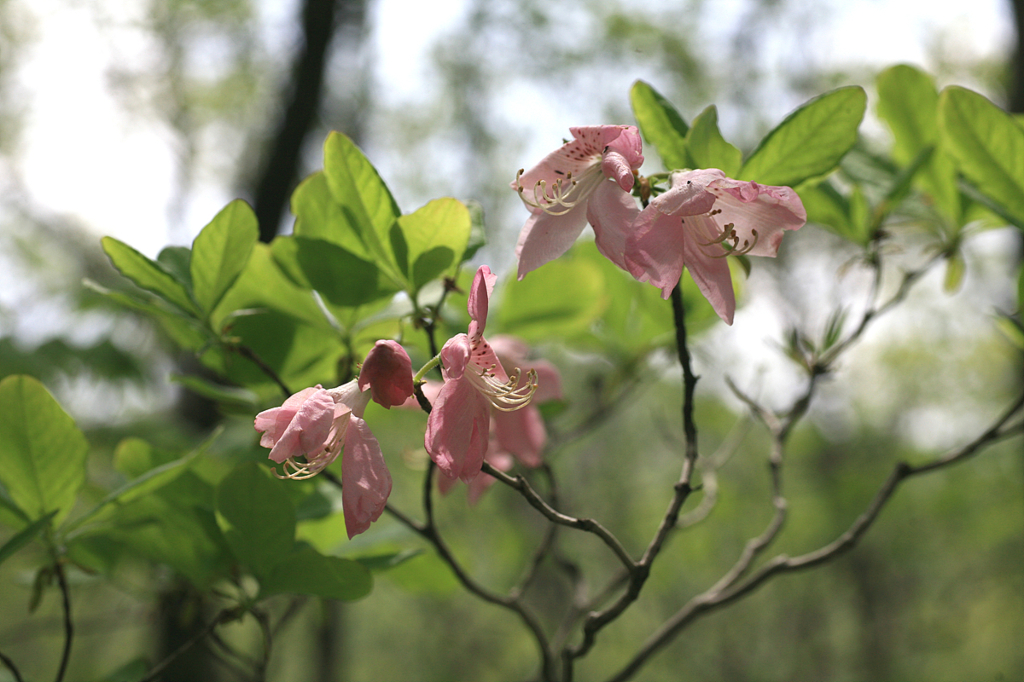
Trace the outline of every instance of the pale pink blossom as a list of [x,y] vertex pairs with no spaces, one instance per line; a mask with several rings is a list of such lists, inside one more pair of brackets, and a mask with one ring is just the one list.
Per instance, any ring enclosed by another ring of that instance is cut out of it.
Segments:
[[282,465],[285,473],[279,477],[301,480],[315,476],[342,455],[342,504],[349,538],[363,532],[381,515],[392,487],[392,481],[379,445],[363,418],[364,412],[372,397],[386,407],[403,402],[412,392],[411,362],[402,347],[394,342],[379,342],[368,354],[359,378],[332,389],[323,389],[320,385],[300,391],[287,399],[282,406],[262,412],[255,417],[255,429],[262,432],[261,445],[272,448],[269,458]]
[[532,214],[522,229],[516,247],[519,280],[531,271],[565,253],[581,233],[588,221],[594,228],[597,246],[604,255],[622,268],[627,269],[622,257],[626,238],[636,207],[630,192],[634,183],[634,173],[643,163],[641,138],[635,126],[606,125],[569,128],[575,139],[550,154],[528,172],[520,171],[512,185]]
[[549,361],[529,358],[529,348],[525,342],[515,337],[499,335],[491,339],[491,346],[502,363],[536,373],[537,389],[530,404],[519,410],[510,412],[494,410],[492,426],[496,437],[496,450],[514,455],[525,467],[538,467],[542,462],[542,453],[547,441],[547,435],[543,419],[537,405],[555,399],[562,399],[561,377],[557,369]]
[[491,407],[503,411],[514,411],[527,405],[537,388],[535,373],[530,373],[524,385],[520,386],[521,371],[517,370],[509,377],[491,347],[483,337],[490,296],[497,278],[487,266],[481,266],[475,275],[468,299],[468,308],[471,320],[468,334],[459,334],[447,341],[440,352],[444,382],[432,406],[424,441],[427,452],[445,476],[469,481],[478,475],[488,446]]
[[680,279],[683,267],[688,269],[698,287],[721,318],[731,325],[736,305],[729,268],[725,258],[730,255],[776,256],[785,230],[796,230],[806,223],[806,212],[797,194],[789,187],[768,186],[731,179],[717,168],[672,173],[670,189],[652,200],[647,208],[637,215],[626,243],[625,258],[628,270],[640,281],[647,281],[662,289],[663,298],[667,299]]
[[400,405],[413,394],[413,375],[410,358],[402,346],[393,340],[379,340],[368,354],[362,366],[358,379],[359,388],[365,391],[369,386],[373,401],[388,409],[395,405]]

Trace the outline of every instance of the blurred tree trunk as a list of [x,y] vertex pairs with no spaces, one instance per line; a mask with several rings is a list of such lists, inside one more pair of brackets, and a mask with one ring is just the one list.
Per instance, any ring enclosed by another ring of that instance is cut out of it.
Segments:
[[325,73],[329,58],[332,39],[336,33],[355,36],[359,41],[364,24],[366,0],[304,0],[301,15],[303,42],[292,68],[292,73],[281,99],[287,103],[275,127],[252,189],[254,209],[259,222],[261,240],[268,243],[277,234],[292,191],[297,183],[301,167],[302,150],[309,133],[315,128],[324,94]]
[[1011,6],[1013,14],[1016,37],[1016,43],[1014,51],[1011,55],[1010,74],[1010,81],[1008,99],[1010,111],[1014,113],[1024,113],[1024,0],[1011,0]]

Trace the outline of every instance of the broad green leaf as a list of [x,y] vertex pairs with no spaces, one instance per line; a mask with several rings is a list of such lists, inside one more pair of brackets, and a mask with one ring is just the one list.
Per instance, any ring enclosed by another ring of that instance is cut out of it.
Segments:
[[737,177],[742,180],[751,180],[768,185],[794,186],[808,179],[826,174],[834,168],[857,140],[857,130],[865,112],[867,99],[864,90],[858,86],[847,86],[824,94],[804,104],[792,113],[766,136],[746,161]]
[[22,527],[30,521],[26,513],[19,508],[10,498],[8,493],[0,482],[0,522],[15,527]]
[[892,156],[900,165],[906,165],[924,149],[937,143],[939,138],[937,115],[939,94],[931,77],[918,69],[907,65],[897,65],[882,72],[877,79],[876,86],[878,93],[877,113],[891,129],[895,140]]
[[570,252],[570,257],[588,262],[601,273],[608,307],[601,313],[599,322],[586,337],[581,337],[579,341],[613,354],[617,352],[628,357],[640,354],[671,335],[673,329],[670,304],[661,299],[659,290],[652,285],[639,282],[610,262],[597,248],[595,243],[588,241],[579,241]]
[[251,353],[276,373],[278,377],[295,390],[318,383],[337,385],[337,360],[347,351],[338,334],[303,323],[283,313],[268,310],[257,314],[237,318],[231,326],[229,343],[245,348],[245,352],[230,352],[225,355],[204,355],[201,360],[212,369],[226,375],[229,380],[257,392],[264,398],[269,393],[280,396],[279,388],[259,364],[247,356]]
[[223,407],[227,406],[251,411],[259,398],[255,393],[247,389],[224,385],[198,376],[189,375],[171,374],[169,378],[171,382],[178,384],[197,394],[217,402]]
[[105,530],[76,538],[76,542],[95,542],[105,538],[120,544],[129,552],[139,555],[151,561],[166,564],[202,589],[228,574],[231,562],[213,511],[214,488],[190,471],[186,471],[171,482],[153,493],[139,498],[130,504],[116,507],[116,512],[110,519],[112,526]]
[[234,200],[219,212],[209,224],[205,226],[193,242],[190,269],[194,297],[208,317],[243,270],[259,237],[256,217],[249,205],[241,200]]
[[12,501],[34,521],[54,511],[58,512],[53,522],[58,525],[70,510],[85,479],[85,463],[88,445],[83,434],[41,383],[29,376],[13,375],[0,382],[0,462],[0,480],[6,488]]
[[382,552],[376,549],[374,553],[355,555],[350,557],[371,571],[382,571],[391,569],[404,563],[418,556],[425,551],[421,548],[413,548],[409,549]]
[[686,138],[689,128],[672,104],[647,83],[638,80],[631,88],[630,99],[633,111],[644,140],[656,149],[667,170],[695,167],[687,153]]
[[[253,461],[239,465],[220,482],[216,496],[217,522],[236,559],[259,577],[269,576],[276,565],[292,554],[296,527],[295,508],[283,486],[285,482],[273,479]],[[292,574],[293,581],[302,582],[311,579],[310,574]]]
[[373,256],[367,249],[353,211],[346,211],[344,206],[335,200],[324,172],[316,172],[305,179],[296,189],[291,198],[291,209],[296,218],[293,234],[298,236],[325,240],[341,246],[364,260],[372,260]]
[[948,87],[941,93],[939,101],[939,121],[943,146],[952,154],[964,176],[984,195],[999,205],[1018,226],[1024,227],[1024,129],[1008,114],[979,94],[960,87]]
[[366,596],[372,589],[373,580],[369,570],[358,562],[350,559],[323,555],[308,545],[298,545],[294,550],[285,556],[281,560],[268,575],[260,580],[260,599],[277,594],[301,594],[330,599],[350,601]]
[[124,505],[151,494],[172,482],[186,471],[191,463],[197,456],[206,451],[209,445],[224,430],[220,428],[199,446],[183,457],[175,459],[167,459],[174,454],[157,452],[148,442],[135,438],[129,438],[120,442],[115,451],[116,468],[123,473],[129,472],[137,474],[135,478],[107,495],[89,511],[71,523],[67,529],[76,528],[97,517],[111,505]]
[[510,279],[504,287],[496,322],[502,333],[514,334],[530,341],[572,336],[585,331],[601,316],[608,305],[603,276],[597,266],[583,259],[563,258],[554,261],[531,273],[521,281]]
[[315,290],[334,305],[352,307],[363,305],[393,293],[387,281],[381,282],[380,272],[373,263],[360,259],[342,247],[327,241],[298,237],[277,237],[271,245],[271,251],[275,261],[292,282],[301,287]]
[[[914,163],[926,150],[939,144],[938,106],[939,95],[931,76],[911,66],[898,65],[881,72],[876,83],[879,100],[877,108],[878,114],[888,125],[895,139],[892,156],[900,164],[906,166]],[[924,162],[924,166],[915,178],[916,184],[929,193],[945,215],[955,222],[959,222],[962,211],[955,168],[950,158],[943,151],[931,154]]]
[[55,510],[38,519],[12,537],[0,547],[0,565],[12,555],[35,539],[50,523],[58,511]]
[[353,226],[358,226],[364,244],[378,266],[392,273],[396,281],[400,281],[396,259],[388,247],[391,228],[401,213],[390,192],[376,170],[354,143],[349,138],[338,132],[332,132],[325,141],[324,152],[324,171],[331,193]]
[[483,208],[479,202],[473,201],[468,201],[464,203],[469,211],[471,222],[470,235],[464,253],[463,251],[462,260],[464,262],[468,260],[481,248],[487,244],[486,232]]
[[113,291],[87,279],[82,282],[87,287],[125,307],[143,312],[158,321],[171,339],[183,349],[195,351],[201,348],[209,342],[209,334],[195,317],[187,316],[177,308],[165,307],[157,301],[150,299],[144,299],[136,293]]
[[300,288],[286,276],[274,260],[271,245],[257,243],[251,253],[249,259],[232,288],[227,292],[210,321],[218,329],[236,319],[240,311],[250,311],[254,309],[270,309],[293,317],[313,326],[321,327],[325,332],[330,332],[330,325],[308,288]]
[[449,566],[437,556],[436,552],[424,552],[380,574],[402,589],[413,594],[424,594],[440,596],[450,595],[459,589],[459,583],[453,575]]
[[849,215],[850,209],[848,200],[834,188],[828,180],[806,183],[797,190],[807,213],[808,222],[819,225],[855,243],[863,244],[864,242],[860,229],[855,229]]
[[103,249],[117,270],[141,288],[151,292],[188,313],[198,316],[199,312],[188,290],[162,265],[146,257],[131,247],[112,237],[104,237],[101,241]]
[[190,268],[192,254],[190,247],[180,246],[168,246],[161,249],[155,261],[161,266],[188,290],[192,290],[192,282]]
[[425,284],[447,271],[454,275],[455,268],[460,264],[470,236],[471,224],[470,213],[465,205],[453,198],[442,198],[430,202],[413,213],[398,218],[398,223],[404,236],[408,252],[409,270],[407,274],[414,288],[413,294]]
[[686,140],[688,151],[696,168],[717,168],[723,171],[726,176],[733,177],[738,173],[742,164],[742,153],[723,138],[719,129],[716,106],[711,105],[694,119]]

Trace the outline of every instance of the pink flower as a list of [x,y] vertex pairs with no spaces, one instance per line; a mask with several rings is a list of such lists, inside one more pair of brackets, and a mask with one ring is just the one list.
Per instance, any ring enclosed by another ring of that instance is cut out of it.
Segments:
[[498,335],[492,339],[491,345],[501,362],[535,372],[537,379],[537,389],[530,404],[513,412],[494,410],[492,424],[496,437],[496,447],[498,451],[512,454],[526,467],[538,467],[542,461],[541,455],[547,440],[546,429],[537,404],[562,397],[561,379],[557,368],[545,360],[528,360],[529,349],[526,343],[515,337]]
[[[470,506],[474,506],[483,494],[498,480],[487,474],[481,472],[480,474],[467,483],[467,497]],[[492,436],[490,440],[490,445],[485,455],[485,460],[500,471],[510,471],[513,465],[513,460],[510,454],[497,450],[496,439]],[[459,479],[451,479],[445,476],[439,476],[437,480],[439,491],[446,496],[456,485]]]
[[719,316],[728,324],[732,324],[735,301],[729,269],[725,257],[731,255],[776,256],[784,231],[801,228],[806,222],[806,212],[797,194],[789,187],[768,186],[731,179],[717,168],[672,173],[670,189],[654,199],[636,218],[626,243],[625,258],[628,270],[640,281],[648,281],[661,289],[666,300],[679,281],[684,266],[688,269],[699,288]]
[[373,401],[388,409],[395,405],[400,405],[413,394],[413,376],[410,358],[402,346],[393,340],[379,340],[368,354],[362,366],[358,380],[359,388],[364,391],[370,386]]
[[[282,406],[263,411],[255,417],[255,429],[262,432],[261,445],[272,448],[269,458],[283,465],[285,473],[279,477],[302,480],[314,476],[335,461],[342,452],[342,502],[349,539],[363,532],[381,515],[392,487],[392,481],[378,442],[362,417],[371,397],[386,407],[412,394],[411,363],[403,348],[395,342],[378,342],[368,355],[359,378],[332,389],[323,389],[320,385],[302,390],[287,399]],[[305,457],[305,462],[297,462],[296,457]]]
[[588,221],[594,228],[597,246],[604,255],[622,268],[627,269],[622,257],[628,228],[636,211],[635,202],[629,194],[634,182],[633,171],[639,169],[643,162],[641,138],[635,126],[604,126],[569,128],[575,139],[550,154],[528,172],[520,171],[512,185],[532,214],[521,231],[515,252],[519,260],[518,276],[521,280],[527,273],[564,254],[572,245]]
[[471,319],[468,334],[459,334],[447,341],[440,352],[444,382],[433,404],[428,420],[424,442],[427,452],[445,476],[470,481],[479,473],[489,441],[490,407],[505,411],[517,410],[528,404],[537,388],[535,373],[530,373],[525,386],[519,387],[520,370],[509,377],[492,349],[483,337],[489,298],[497,278],[487,266],[481,266],[475,275],[469,296],[468,308]]

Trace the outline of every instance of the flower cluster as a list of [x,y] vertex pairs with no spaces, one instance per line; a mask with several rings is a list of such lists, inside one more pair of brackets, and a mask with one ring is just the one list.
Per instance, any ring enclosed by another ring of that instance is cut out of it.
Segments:
[[492,410],[507,413],[521,409],[529,403],[538,387],[536,371],[530,370],[524,378],[520,369],[516,369],[511,376],[507,373],[492,347],[483,337],[490,296],[497,278],[487,266],[481,266],[475,275],[468,299],[468,309],[471,320],[467,334],[459,334],[447,341],[440,353],[444,383],[434,400],[425,435],[425,447],[431,458],[447,478],[470,481],[478,475],[488,449]]
[[[806,221],[805,209],[793,189],[733,180],[717,169],[675,171],[669,177],[669,186],[648,202],[650,183],[645,184],[643,208],[631,196],[643,160],[640,135],[634,126],[591,126],[570,129],[574,139],[550,154],[529,171],[519,171],[512,185],[531,213],[517,242],[518,278],[567,252],[588,222],[594,229],[597,247],[609,259],[638,280],[656,285],[667,299],[687,267],[700,290],[725,322],[732,324],[736,304],[726,257],[735,255],[776,256],[785,230],[799,229]],[[498,470],[510,470],[515,460],[525,467],[539,467],[547,437],[537,402],[561,397],[560,377],[552,364],[528,359],[528,347],[512,337],[483,338],[489,303],[497,278],[486,264],[477,270],[468,295],[469,328],[448,340],[431,364],[440,363],[444,382],[423,382],[421,389],[430,411],[424,437],[425,449],[440,471],[439,486],[446,493],[459,479],[468,483],[471,504],[495,479],[480,473],[485,460]],[[314,476],[341,456],[343,506],[349,538],[364,531],[381,515],[393,485],[379,445],[362,416],[371,399],[385,407],[416,404],[410,357],[396,341],[379,341],[366,357],[357,379],[335,388],[309,387],[291,396],[280,406],[257,414],[254,425],[274,462],[284,465],[282,478],[301,479]]]
[[599,126],[570,129],[576,139],[547,156],[529,172],[520,171],[513,185],[532,214],[523,227],[517,244],[520,277],[565,253],[579,235],[587,220],[594,228],[598,249],[611,261],[640,280],[659,286],[667,299],[686,267],[719,316],[732,325],[735,301],[726,255],[776,256],[784,231],[800,228],[806,221],[806,211],[793,189],[733,180],[716,168],[673,172],[670,188],[641,210],[630,194],[634,184],[632,174],[643,162],[639,134],[631,126]]
[[357,379],[332,389],[325,389],[320,385],[302,390],[286,399],[282,405],[259,413],[255,419],[255,429],[262,433],[260,445],[271,448],[269,458],[284,467],[283,478],[306,479],[316,475],[342,455],[342,499],[347,533],[350,538],[365,531],[382,513],[392,486],[392,480],[379,445],[362,416],[371,399],[387,408],[404,402],[414,392],[410,358],[402,346],[393,341],[378,341],[368,354]]

